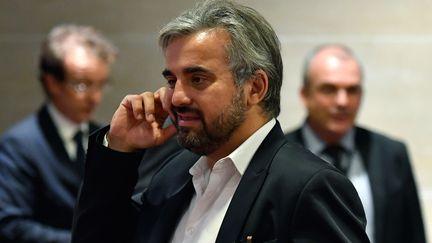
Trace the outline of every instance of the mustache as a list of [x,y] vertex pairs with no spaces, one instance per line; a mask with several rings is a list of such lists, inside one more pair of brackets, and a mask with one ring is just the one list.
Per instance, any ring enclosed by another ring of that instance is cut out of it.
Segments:
[[200,115],[201,111],[198,110],[198,109],[190,107],[182,106],[181,107],[177,106],[172,106],[172,112],[176,114],[177,113],[187,113],[185,112],[199,113]]
[[197,114],[200,118],[202,121],[204,116],[202,111],[196,108],[184,106],[172,106],[171,109],[172,113],[174,114],[175,118],[174,124],[177,124],[178,118],[178,113],[193,113]]
[[353,112],[349,109],[345,107],[338,107],[334,108],[331,112],[332,112],[332,114],[336,115],[340,114],[341,115],[348,115],[352,113]]

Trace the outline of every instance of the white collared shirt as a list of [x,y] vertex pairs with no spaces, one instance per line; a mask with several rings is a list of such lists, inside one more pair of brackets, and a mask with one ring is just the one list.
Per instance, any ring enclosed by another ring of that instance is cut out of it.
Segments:
[[184,242],[204,243],[215,242],[223,220],[236,189],[240,182],[241,178],[249,164],[253,156],[264,139],[277,122],[273,118],[253,134],[228,156],[217,161],[211,170],[209,169],[206,157],[202,156],[191,168],[188,172],[192,175],[192,179],[195,190],[195,194],[191,201],[190,206],[181,219],[176,230],[171,242],[177,243]]
[[69,157],[73,162],[76,158],[77,151],[75,140],[74,142],[74,137],[77,131],[80,130],[84,133],[83,140],[83,145],[85,150],[87,149],[89,125],[90,124],[86,123],[78,124],[72,121],[65,116],[56,108],[54,104],[48,102],[47,109],[58,131],[59,135],[62,140],[67,153]]

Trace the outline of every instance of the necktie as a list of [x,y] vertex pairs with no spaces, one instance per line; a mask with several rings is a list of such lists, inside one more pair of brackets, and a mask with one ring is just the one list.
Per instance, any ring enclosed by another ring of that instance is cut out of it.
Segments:
[[83,175],[85,159],[85,151],[84,149],[82,139],[83,141],[83,132],[80,130],[78,130],[73,139],[74,139],[76,146],[76,160],[75,158],[76,164],[81,175]]
[[337,168],[345,175],[346,175],[349,165],[348,163],[344,163],[343,159],[342,161],[342,156],[345,151],[343,147],[339,145],[328,145],[323,151],[322,153],[332,159],[333,165]]

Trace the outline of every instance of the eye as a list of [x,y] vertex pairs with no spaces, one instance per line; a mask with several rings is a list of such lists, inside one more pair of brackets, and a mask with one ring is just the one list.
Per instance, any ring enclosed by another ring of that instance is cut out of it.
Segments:
[[198,76],[193,76],[191,79],[191,83],[196,85],[199,84],[203,83],[205,80],[205,78]]
[[361,87],[359,86],[351,86],[353,87],[349,87],[347,90],[347,93],[351,95],[356,95],[361,93]]
[[324,85],[320,87],[320,91],[325,94],[332,94],[336,92],[337,88],[331,85]]
[[172,89],[174,88],[176,83],[176,79],[171,77],[166,77],[167,81],[167,84],[168,88]]
[[91,86],[83,82],[78,83],[74,84],[74,87],[77,92],[82,92],[80,93],[86,92],[89,88]]

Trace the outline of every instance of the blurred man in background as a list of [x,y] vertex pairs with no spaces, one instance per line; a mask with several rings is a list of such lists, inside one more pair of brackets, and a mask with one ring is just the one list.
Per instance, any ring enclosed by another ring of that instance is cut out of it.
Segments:
[[351,180],[358,192],[365,210],[367,221],[366,230],[371,242],[380,243],[407,243],[425,243],[425,237],[420,206],[415,182],[408,155],[406,146],[402,143],[369,130],[355,126],[355,121],[360,105],[363,93],[362,82],[363,77],[361,64],[349,48],[341,45],[322,45],[313,50],[305,61],[303,86],[301,90],[301,97],[307,112],[307,117],[303,126],[285,135],[289,140],[297,142],[303,145],[314,153],[336,166]]
[[89,26],[59,25],[52,29],[43,43],[39,63],[39,78],[46,95],[46,101],[39,110],[4,133],[0,139],[0,242],[38,242],[63,243],[70,242],[70,231],[72,220],[73,209],[81,180],[86,147],[89,134],[99,126],[89,120],[101,101],[111,66],[115,59],[118,50],[104,36]]

